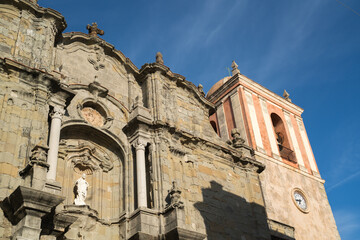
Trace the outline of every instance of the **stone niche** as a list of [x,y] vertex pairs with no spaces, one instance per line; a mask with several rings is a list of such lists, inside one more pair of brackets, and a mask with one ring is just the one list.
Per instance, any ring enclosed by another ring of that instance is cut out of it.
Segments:
[[75,196],[74,191],[75,182],[85,173],[86,175],[86,181],[90,184],[85,202],[92,209],[97,211],[100,219],[111,220],[118,219],[125,209],[124,204],[124,155],[121,147],[116,141],[103,132],[87,125],[70,125],[63,128],[61,132],[61,136],[56,180],[62,185],[62,194],[65,198],[64,205],[73,205]]

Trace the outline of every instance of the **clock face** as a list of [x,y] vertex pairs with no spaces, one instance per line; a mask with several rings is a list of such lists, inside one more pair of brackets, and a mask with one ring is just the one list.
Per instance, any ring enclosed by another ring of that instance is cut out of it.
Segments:
[[307,211],[307,203],[305,197],[302,195],[303,194],[297,191],[295,191],[294,194],[294,199],[297,206],[301,209],[305,211],[306,209]]

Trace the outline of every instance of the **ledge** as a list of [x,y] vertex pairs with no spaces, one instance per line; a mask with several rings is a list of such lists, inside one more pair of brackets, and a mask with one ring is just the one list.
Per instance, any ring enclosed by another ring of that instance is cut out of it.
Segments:
[[10,221],[14,225],[18,223],[27,214],[26,211],[29,210],[37,212],[39,215],[43,215],[47,213],[50,213],[52,209],[62,202],[65,198],[64,197],[39,190],[22,186],[18,186],[11,195],[3,200],[0,205],[4,212],[6,216]]

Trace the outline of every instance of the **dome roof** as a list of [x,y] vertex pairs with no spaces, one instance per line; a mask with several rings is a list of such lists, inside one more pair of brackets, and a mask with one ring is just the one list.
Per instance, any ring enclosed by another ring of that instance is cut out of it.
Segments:
[[224,84],[231,78],[231,76],[227,76],[220,80],[211,87],[206,96],[209,97],[211,95]]

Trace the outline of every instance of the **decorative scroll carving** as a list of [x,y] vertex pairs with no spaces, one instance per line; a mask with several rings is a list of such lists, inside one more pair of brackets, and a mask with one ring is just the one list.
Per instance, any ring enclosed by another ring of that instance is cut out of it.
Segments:
[[89,63],[91,63],[96,71],[98,71],[105,68],[104,59],[104,53],[103,49],[96,45],[95,45],[94,49],[96,54],[96,58],[94,60],[90,55],[88,58]]
[[110,171],[113,167],[113,161],[107,153],[98,147],[89,145],[90,144],[84,145],[86,144],[81,144],[77,146],[68,146],[65,151],[67,155],[67,159],[71,161],[74,166],[74,170],[80,174],[84,173],[88,175],[92,174],[94,171],[99,170],[106,172]]

